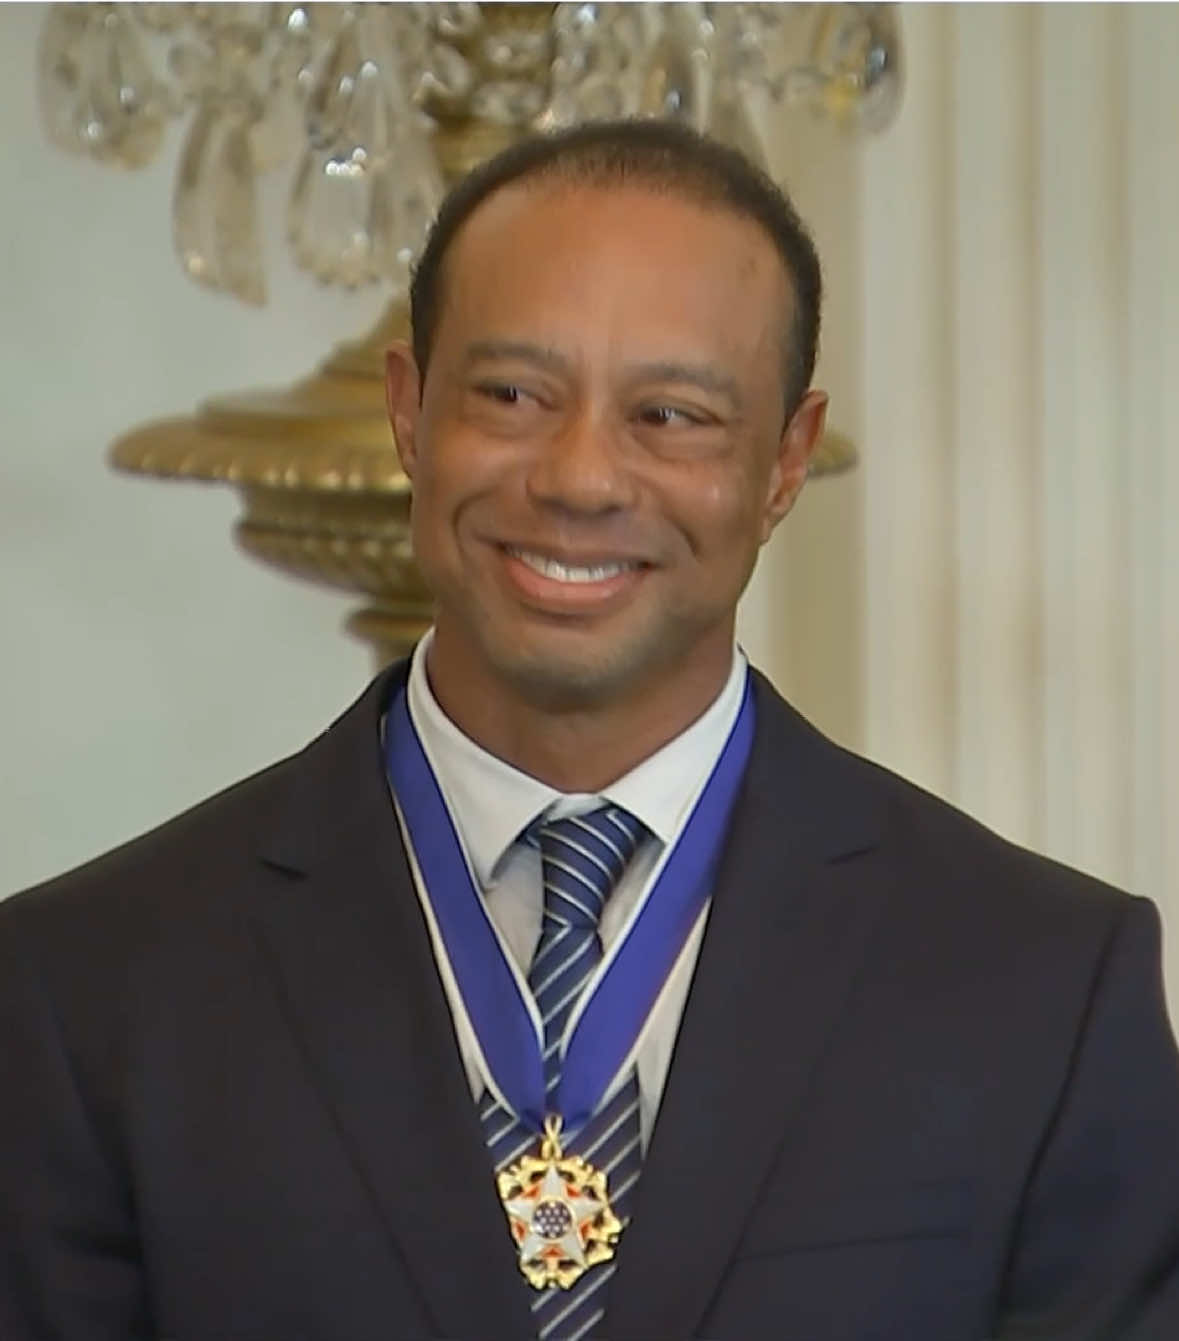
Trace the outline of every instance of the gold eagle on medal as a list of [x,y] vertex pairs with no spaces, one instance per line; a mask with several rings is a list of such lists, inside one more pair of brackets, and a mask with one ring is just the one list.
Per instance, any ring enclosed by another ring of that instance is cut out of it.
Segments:
[[539,1156],[526,1155],[497,1175],[497,1188],[518,1253],[521,1272],[536,1290],[551,1286],[569,1289],[591,1266],[610,1260],[623,1226],[611,1208],[607,1192],[607,1175],[577,1155],[564,1156],[560,1139],[561,1117],[551,1116],[546,1120]]

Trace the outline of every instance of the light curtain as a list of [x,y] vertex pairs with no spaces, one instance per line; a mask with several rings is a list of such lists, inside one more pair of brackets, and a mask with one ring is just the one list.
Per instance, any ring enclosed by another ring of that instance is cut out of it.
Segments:
[[861,744],[868,753],[962,806],[1007,836],[1158,901],[1168,922],[1171,1001],[1179,1006],[1179,82],[1179,9],[1172,6],[903,6],[909,87],[898,123],[863,149],[860,200],[864,588],[863,592]]

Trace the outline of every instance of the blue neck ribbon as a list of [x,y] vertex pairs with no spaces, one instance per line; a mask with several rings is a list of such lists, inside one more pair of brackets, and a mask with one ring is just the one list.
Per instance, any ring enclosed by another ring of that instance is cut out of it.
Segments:
[[[562,1071],[554,1102],[566,1131],[577,1130],[590,1118],[627,1061],[660,991],[712,891],[731,814],[752,746],[755,717],[751,685],[747,679],[741,709],[724,747],[676,843],[664,861],[642,907],[608,957],[564,1040]],[[386,722],[386,760],[389,779],[398,803],[443,945],[486,1065],[499,1092],[517,1118],[540,1132],[550,1108],[545,1099],[542,1027],[525,980],[512,968],[488,915],[448,809],[411,717],[404,688],[392,703]]]

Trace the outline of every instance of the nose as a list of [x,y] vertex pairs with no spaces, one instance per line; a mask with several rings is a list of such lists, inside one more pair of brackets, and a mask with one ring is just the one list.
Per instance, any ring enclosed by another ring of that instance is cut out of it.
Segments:
[[634,482],[629,472],[617,431],[589,412],[583,412],[570,419],[559,432],[548,438],[539,448],[528,475],[528,492],[535,502],[572,515],[593,516],[625,509],[634,500]]

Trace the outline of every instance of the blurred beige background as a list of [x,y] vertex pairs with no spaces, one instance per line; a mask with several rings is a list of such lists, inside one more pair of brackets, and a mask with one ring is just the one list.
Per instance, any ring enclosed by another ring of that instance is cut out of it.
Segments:
[[[837,738],[945,796],[1010,837],[1156,900],[1165,912],[1172,1005],[1179,1003],[1179,529],[1179,85],[1179,9],[1172,6],[905,6],[901,9],[908,85],[900,118],[881,138],[859,143],[798,117],[779,124],[775,166],[815,229],[830,288],[819,382],[832,390],[834,422],[859,441],[864,463],[852,476],[814,483],[766,553],[742,611],[742,641],[798,706]],[[238,506],[231,490],[118,478],[104,464],[105,445],[125,428],[227,389],[287,382],[370,321],[385,295],[326,291],[295,271],[278,241],[288,176],[280,172],[264,192],[270,305],[254,311],[191,285],[172,257],[168,214],[179,133],[149,170],[127,175],[58,153],[40,132],[33,77],[44,5],[0,7],[0,425],[0,760],[0,895],[91,857],[308,740],[359,691],[371,671],[364,648],[339,631],[349,600],[288,581],[235,553],[229,533]]]

